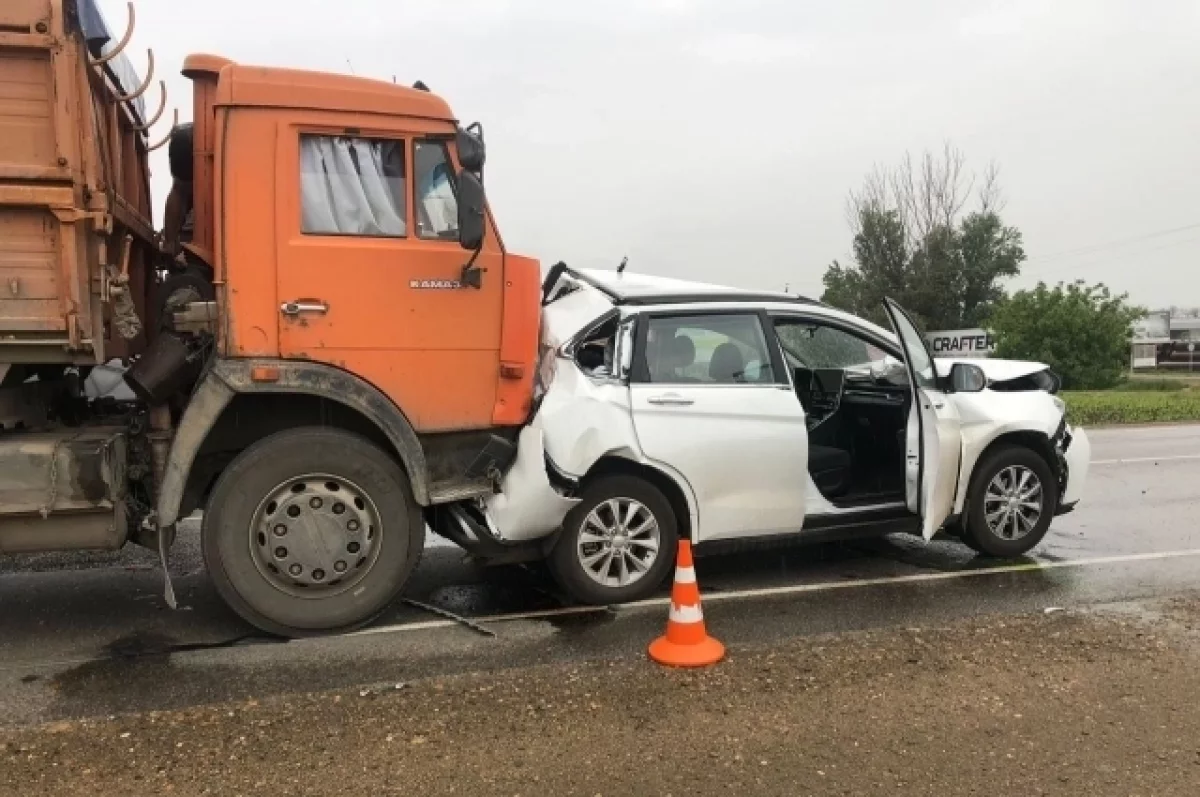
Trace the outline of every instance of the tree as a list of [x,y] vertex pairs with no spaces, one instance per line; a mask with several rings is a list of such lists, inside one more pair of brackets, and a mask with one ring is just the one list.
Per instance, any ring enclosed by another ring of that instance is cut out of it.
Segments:
[[[998,282],[1003,278],[1017,275],[1025,258],[1020,231],[1004,225],[999,214],[1003,204],[995,166],[989,166],[980,180],[965,171],[963,153],[947,144],[940,154],[925,152],[918,163],[908,154],[897,167],[876,167],[858,191],[851,193],[846,207],[853,236],[854,265],[843,265],[835,260],[825,272],[823,301],[862,316],[882,322],[881,301],[886,295],[901,303],[929,329],[951,329],[978,326],[1003,294]],[[976,208],[963,213],[973,195]]]
[[1102,389],[1111,387],[1119,382],[1129,359],[1132,323],[1145,315],[1146,309],[1128,304],[1126,294],[1113,295],[1104,284],[1087,285],[1081,280],[1066,285],[1060,283],[1052,289],[1040,282],[1034,289],[1019,291],[998,303],[987,324],[997,338],[996,357],[1033,360],[1046,363],[1062,377],[1064,387],[1071,389]]

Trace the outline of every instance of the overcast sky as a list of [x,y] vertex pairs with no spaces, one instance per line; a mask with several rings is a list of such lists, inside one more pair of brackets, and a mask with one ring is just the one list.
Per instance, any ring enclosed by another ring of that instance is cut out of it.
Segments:
[[[551,262],[608,268],[628,254],[631,270],[752,287],[820,294],[822,273],[832,259],[851,260],[844,199],[872,167],[950,140],[978,170],[995,160],[1007,200],[1005,221],[1022,229],[1029,259],[1016,285],[1080,278],[1103,281],[1148,305],[1200,305],[1200,3],[1195,0],[832,0],[828,2],[693,0],[207,0],[139,0],[136,48],[152,47],[184,119],[190,116],[189,84],[177,74],[187,52],[210,51],[242,62],[354,73],[409,84],[420,78],[445,97],[462,121],[482,120],[489,144],[487,181],[490,200],[509,248]],[[160,203],[169,184],[164,149],[155,162],[155,189]],[[114,29],[124,25],[124,1],[100,0]]]

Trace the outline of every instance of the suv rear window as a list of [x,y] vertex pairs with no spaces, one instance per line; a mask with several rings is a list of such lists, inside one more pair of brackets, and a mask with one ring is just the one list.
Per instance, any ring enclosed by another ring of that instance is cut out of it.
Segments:
[[714,314],[649,318],[641,371],[644,381],[666,384],[724,384],[771,383],[775,381],[765,336],[758,316],[747,314]]

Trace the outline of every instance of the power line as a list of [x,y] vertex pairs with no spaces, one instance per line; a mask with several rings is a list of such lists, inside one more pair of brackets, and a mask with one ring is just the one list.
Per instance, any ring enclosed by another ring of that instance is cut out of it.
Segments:
[[1058,272],[1067,269],[1081,269],[1088,266],[1111,262],[1117,259],[1133,259],[1143,255],[1168,249],[1187,244],[1200,244],[1200,237],[1190,237],[1183,239],[1169,242],[1148,248],[1139,249],[1124,253],[1117,253],[1104,257],[1107,253],[1102,250],[1091,254],[1102,255],[1099,259],[1092,258],[1068,263],[1058,263],[1046,268],[1038,268],[1030,272],[1031,276]]
[[1200,229],[1200,222],[1192,224],[1155,231],[1112,241],[1048,253],[1030,259],[1027,263],[1032,264],[1043,263],[1048,260],[1094,253],[1135,243],[1194,229]]

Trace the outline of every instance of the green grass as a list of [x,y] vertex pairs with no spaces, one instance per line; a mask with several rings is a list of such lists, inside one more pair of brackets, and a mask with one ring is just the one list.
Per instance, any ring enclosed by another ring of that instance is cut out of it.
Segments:
[[1168,422],[1200,421],[1200,390],[1180,388],[1140,389],[1128,390],[1123,386],[1111,391],[1065,391],[1062,395],[1068,406],[1069,422],[1083,426]]
[[1157,382],[1178,383],[1195,388],[1200,388],[1200,370],[1176,369],[1141,370],[1124,373],[1123,383]]
[[1194,384],[1184,379],[1163,377],[1134,377],[1124,381],[1112,390],[1127,392],[1169,392],[1189,389]]

